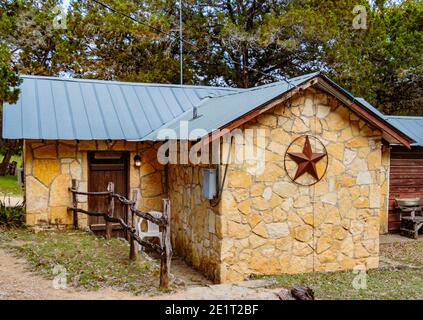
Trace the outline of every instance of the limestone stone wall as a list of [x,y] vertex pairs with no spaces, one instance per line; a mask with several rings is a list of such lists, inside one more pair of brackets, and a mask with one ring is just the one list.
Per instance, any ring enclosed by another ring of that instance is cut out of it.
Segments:
[[[71,200],[71,195],[68,189],[71,185],[71,180],[76,178],[79,182],[79,190],[87,192],[88,170],[87,151],[130,151],[129,182],[130,197],[133,190],[141,191],[140,210],[161,210],[162,206],[161,201],[165,195],[164,180],[164,168],[157,162],[156,153],[157,146],[147,143],[133,143],[122,141],[117,141],[110,143],[103,141],[47,141],[25,140],[24,145],[24,154],[26,187],[25,192],[27,213],[26,218],[27,224],[37,227],[45,228],[51,226],[65,228],[73,223],[72,213],[67,212],[67,207],[72,205]],[[141,154],[143,164],[141,168],[134,168],[133,159],[137,151]],[[87,197],[79,195],[80,207],[84,209],[88,209]],[[87,226],[87,215],[79,214],[80,227]]]
[[210,279],[215,281],[219,281],[220,261],[220,249],[222,238],[221,220],[218,207],[212,207],[209,201],[203,198],[202,194],[203,176],[202,166],[186,165],[169,165],[169,197],[171,202],[172,220],[172,241],[175,253],[182,257],[190,264],[194,267],[200,270]]
[[[243,129],[263,128],[266,133],[265,155],[266,161],[264,172],[259,175],[249,173],[245,164],[230,165],[227,179],[219,208],[222,227],[219,282],[229,282],[241,280],[253,274],[299,273],[317,271],[330,271],[350,269],[357,265],[373,268],[378,266],[379,234],[381,203],[381,132],[372,128],[332,97],[313,89],[308,89],[304,94],[295,96],[292,101],[271,110],[245,125]],[[310,187],[300,186],[290,180],[284,169],[284,155],[290,142],[304,133],[318,137],[326,147],[328,154],[328,171],[320,182]]]
[[384,141],[382,149],[382,163],[380,175],[381,195],[381,201],[380,224],[380,234],[387,234],[389,230],[388,231],[389,207],[389,187],[390,165],[390,144]]

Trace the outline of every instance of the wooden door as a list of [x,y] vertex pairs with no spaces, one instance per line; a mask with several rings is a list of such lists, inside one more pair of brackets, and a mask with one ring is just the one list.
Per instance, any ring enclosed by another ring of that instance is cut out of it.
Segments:
[[[92,152],[88,154],[89,164],[89,171],[88,192],[101,192],[106,191],[109,182],[114,182],[115,193],[122,195],[128,199],[128,154],[121,152]],[[100,212],[107,212],[108,206],[107,196],[89,196],[88,201],[89,211]],[[89,225],[91,230],[100,235],[105,234],[105,222],[103,217],[89,217]],[[127,222],[127,208],[115,199],[115,204],[114,217],[120,217]],[[115,237],[126,237],[119,224],[113,224],[113,231],[112,235]]]

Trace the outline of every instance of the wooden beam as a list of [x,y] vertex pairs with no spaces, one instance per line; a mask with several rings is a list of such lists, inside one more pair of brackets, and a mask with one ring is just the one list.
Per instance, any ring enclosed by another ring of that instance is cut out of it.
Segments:
[[[107,190],[110,194],[108,198],[108,210],[107,215],[110,219],[114,217],[114,199],[113,195],[114,191],[114,184],[113,182],[109,182],[107,189]],[[108,220],[106,216],[106,239],[109,240],[112,238],[112,226],[109,219]]]
[[162,249],[163,251],[161,256],[160,275],[160,288],[168,288],[169,286],[170,270],[172,254],[171,238],[170,234],[171,224],[171,220],[170,201],[167,199],[163,199],[163,217],[166,221],[166,224],[163,229],[162,234]]
[[[74,229],[77,230],[78,228],[78,213],[74,208],[73,213],[73,221]],[[76,193],[74,192],[72,192],[72,199],[73,207],[76,208],[77,208],[78,204],[78,198]],[[72,179],[72,186],[71,191],[73,190],[77,190],[78,188],[78,183],[76,179]]]
[[[291,98],[298,93],[312,86],[321,81],[332,88],[339,94],[343,96],[347,95],[337,87],[320,76],[316,76],[316,77],[299,86],[295,87],[278,97],[254,109],[242,116],[236,119],[208,135],[208,136],[202,139],[202,143],[206,145],[212,142],[244,124],[267,111]],[[369,123],[376,127],[409,149],[411,149],[411,140],[401,132],[388,123],[385,119],[381,119],[365,108],[354,102],[349,105],[344,101],[340,100],[339,95],[337,98],[336,94],[327,92],[329,94],[331,94],[358,115],[365,119]],[[324,91],[327,91],[323,88],[320,88]],[[348,96],[348,100],[352,100]]]
[[[366,121],[384,132],[402,144],[409,149],[411,149],[411,144],[412,140],[399,130],[395,128],[386,120],[381,118],[370,111],[366,108],[354,102],[339,86],[335,85],[330,81],[323,77],[319,77],[317,81],[321,87],[320,89],[330,94],[336,98],[342,103],[350,108],[354,112],[359,116],[361,116]],[[335,93],[331,92],[327,89],[324,88],[328,86],[335,91]],[[346,101],[340,98],[340,96],[347,97]],[[351,103],[347,103],[348,100]]]
[[411,142],[396,130],[389,125],[386,120],[381,120],[366,109],[362,107],[355,103],[351,103],[350,107],[353,111],[364,118],[370,123],[384,132],[402,144],[409,149],[411,149]]

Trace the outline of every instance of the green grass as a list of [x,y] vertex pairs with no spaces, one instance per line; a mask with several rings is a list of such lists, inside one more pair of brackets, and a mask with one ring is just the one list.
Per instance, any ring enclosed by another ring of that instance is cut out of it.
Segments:
[[23,230],[0,232],[0,246],[12,251],[16,255],[27,259],[30,269],[39,273],[50,279],[54,279],[54,266],[63,266],[67,273],[67,283],[75,287],[79,287],[91,290],[96,290],[100,288],[109,287],[138,294],[142,293],[153,294],[159,292],[159,268],[141,256],[135,261],[129,261],[129,247],[127,243],[118,239],[106,240],[87,233],[77,231],[51,232],[45,232],[35,233]]
[[410,265],[422,268],[422,269],[381,270],[370,270],[367,274],[367,289],[356,290],[352,285],[354,278],[358,275],[351,272],[313,273],[294,275],[283,275],[275,277],[278,286],[290,288],[296,285],[302,285],[310,287],[314,290],[316,299],[406,299],[423,299],[423,245],[423,241],[407,241],[380,245],[380,254],[384,257]]
[[3,176],[1,177],[0,178],[0,195],[21,196],[22,194],[22,189],[20,185],[18,184],[16,176]]
[[[0,177],[0,195],[21,196],[22,194],[22,188],[18,185],[16,176],[7,176],[3,177]],[[11,162],[12,161],[16,161],[17,163],[17,168],[21,168],[22,160],[21,156],[12,156]],[[0,155],[0,162],[3,158],[3,155]]]
[[336,300],[359,300],[363,299],[386,300],[413,299],[423,299],[423,270],[372,270],[367,273],[367,289],[355,289],[353,286],[353,281],[357,274],[350,272],[316,273],[293,275],[282,275],[273,278],[277,280],[277,286],[291,288],[296,285],[302,285],[307,286],[313,289],[315,294],[315,299]]

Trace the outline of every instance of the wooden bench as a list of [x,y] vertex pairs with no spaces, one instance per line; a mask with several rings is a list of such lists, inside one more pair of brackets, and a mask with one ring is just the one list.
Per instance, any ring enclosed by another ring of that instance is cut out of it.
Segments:
[[423,212],[421,204],[421,199],[417,198],[412,199],[396,199],[395,201],[397,210],[399,210],[400,218],[400,235],[406,236],[410,238],[417,239],[419,230],[423,227]]

